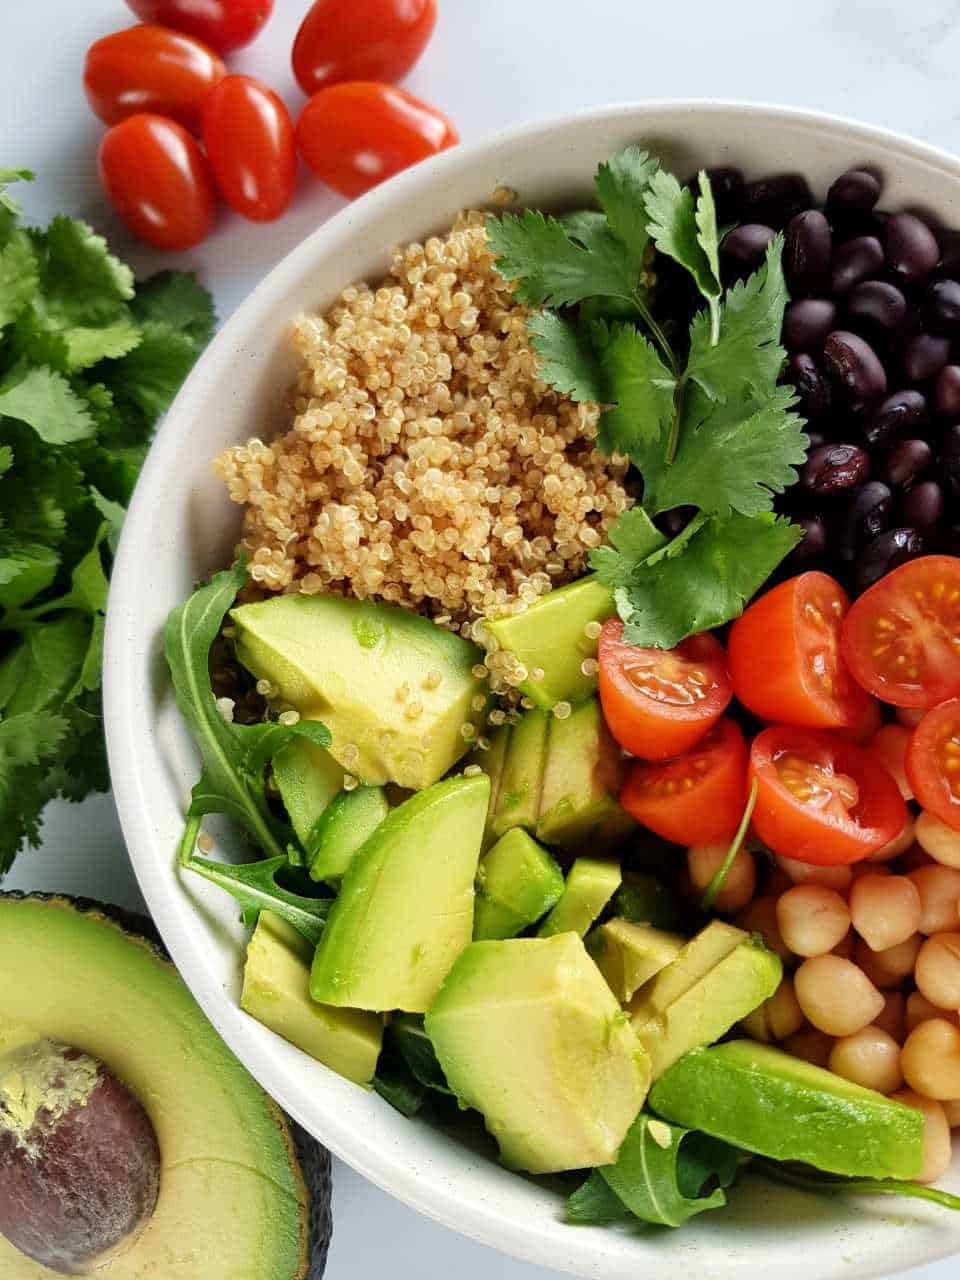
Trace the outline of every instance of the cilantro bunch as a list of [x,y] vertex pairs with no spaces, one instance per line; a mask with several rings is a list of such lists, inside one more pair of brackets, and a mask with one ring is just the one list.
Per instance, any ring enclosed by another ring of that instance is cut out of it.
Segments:
[[[774,497],[794,482],[808,446],[792,389],[777,384],[785,358],[779,335],[788,297],[781,263],[782,236],[770,244],[763,266],[747,280],[724,289],[719,264],[720,231],[708,176],[701,171],[696,195],[640,148],[630,146],[599,166],[595,184],[599,208],[558,218],[533,211],[488,218],[487,233],[500,274],[514,282],[517,300],[536,310],[527,323],[543,379],[563,394],[602,405],[597,446],[608,454],[626,455],[642,476],[642,501],[622,515],[610,531],[610,546],[596,549],[589,559],[598,577],[612,588],[628,642],[664,648],[734,618],[801,537],[803,531],[772,513]],[[685,335],[669,335],[654,315],[655,250],[690,273],[704,304]],[[687,505],[697,512],[680,535],[668,542],[653,523],[654,517]]]
[[47,800],[59,795],[75,800],[108,786],[100,701],[101,655],[110,559],[127,503],[154,427],[211,334],[215,321],[211,297],[190,274],[165,272],[137,287],[131,272],[84,222],[58,215],[45,230],[22,227],[19,208],[3,184],[32,176],[25,170],[0,170],[0,875],[8,868],[24,842],[36,842],[40,815]]

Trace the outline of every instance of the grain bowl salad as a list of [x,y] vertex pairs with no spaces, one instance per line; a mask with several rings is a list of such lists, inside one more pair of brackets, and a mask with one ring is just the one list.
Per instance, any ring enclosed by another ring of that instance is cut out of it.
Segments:
[[[549,1178],[568,1223],[678,1225],[750,1192],[745,1171],[831,1195],[900,1194],[960,1209],[960,1199],[932,1185],[948,1170],[960,1114],[960,557],[960,257],[955,236],[907,212],[881,210],[881,175],[853,167],[818,196],[796,173],[756,179],[719,167],[682,182],[637,145],[598,165],[595,206],[558,216],[530,209],[462,213],[447,232],[397,250],[383,283],[350,285],[325,311],[295,317],[291,336],[301,361],[284,432],[230,448],[212,462],[244,517],[237,559],[170,614],[165,648],[178,703],[203,757],[180,849],[181,866],[233,894],[250,929],[240,1005],[253,1018],[405,1115],[468,1136],[513,1171]],[[249,837],[250,862],[220,862],[202,820],[226,813]]]

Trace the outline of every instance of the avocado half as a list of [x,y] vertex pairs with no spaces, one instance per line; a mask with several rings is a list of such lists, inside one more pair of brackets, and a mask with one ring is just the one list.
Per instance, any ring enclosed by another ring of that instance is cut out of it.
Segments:
[[[161,1159],[160,1189],[154,1213],[139,1233],[102,1268],[111,1280],[138,1280],[146,1275],[180,1280],[322,1280],[331,1230],[330,1154],[287,1120],[216,1034],[173,967],[152,924],[146,918],[83,899],[10,892],[0,896],[0,1053],[41,1037],[64,1041],[103,1061],[145,1107],[157,1135]],[[0,1275],[6,1280],[49,1280],[52,1271],[26,1257],[0,1236]]]

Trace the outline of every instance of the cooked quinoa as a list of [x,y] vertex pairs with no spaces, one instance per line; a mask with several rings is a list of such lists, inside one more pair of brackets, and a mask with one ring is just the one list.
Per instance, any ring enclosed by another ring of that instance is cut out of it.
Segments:
[[345,289],[326,315],[299,317],[292,338],[304,362],[292,396],[293,426],[269,445],[255,438],[220,455],[214,463],[235,502],[246,505],[242,539],[252,579],[264,590],[312,593],[332,589],[417,607],[451,626],[520,606],[584,571],[588,551],[605,540],[606,531],[630,500],[624,487],[625,461],[604,456],[595,447],[598,407],[562,398],[540,380],[525,328],[527,313],[495,270],[486,243],[482,213],[460,215],[449,235],[397,250],[388,279],[376,290],[362,284]]

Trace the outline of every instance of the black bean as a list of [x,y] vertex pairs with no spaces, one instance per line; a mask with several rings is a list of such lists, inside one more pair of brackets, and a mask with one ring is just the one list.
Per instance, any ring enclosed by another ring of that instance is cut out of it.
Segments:
[[856,285],[880,273],[884,265],[884,251],[879,240],[873,236],[859,236],[839,246],[834,254],[831,269],[831,286],[834,293],[844,293]]
[[940,270],[945,277],[960,279],[960,232],[954,231],[945,231],[939,236],[941,253]]
[[815,202],[806,179],[800,174],[783,174],[755,181],[745,186],[743,203],[744,219],[769,225],[778,230],[785,228],[790,219],[798,213],[813,206]]
[[864,450],[853,444],[825,444],[811,451],[801,472],[800,483],[810,492],[819,496],[830,496],[853,488],[861,484],[868,478],[870,470],[870,458]]
[[794,549],[790,557],[790,564],[796,567],[805,566],[822,556],[826,545],[826,530],[823,520],[818,516],[801,516],[796,518],[794,522],[804,530],[804,536]]
[[820,418],[830,408],[831,396],[829,383],[810,354],[802,353],[789,356],[783,378],[793,385],[798,395],[800,411],[808,421]]
[[929,537],[941,522],[944,510],[944,497],[940,486],[936,481],[928,480],[915,485],[907,494],[900,505],[899,516],[903,524],[914,528],[924,536]]
[[856,321],[865,322],[874,331],[885,333],[895,329],[903,322],[907,305],[903,293],[894,285],[881,281],[864,281],[852,287],[845,301],[847,319],[851,322]]
[[863,436],[872,447],[887,447],[910,431],[914,431],[926,416],[926,401],[923,394],[913,389],[894,393],[884,398],[873,410],[864,422]]
[[882,478],[893,490],[908,489],[933,462],[933,452],[929,444],[923,439],[916,438],[900,441],[881,462],[880,473]]
[[718,166],[706,170],[710,183],[717,213],[718,223],[722,225],[739,219],[742,203],[745,180],[741,169],[730,166]]
[[725,279],[736,279],[745,277],[754,271],[762,264],[767,247],[777,234],[770,226],[757,223],[745,223],[731,230],[723,239],[720,249],[721,263]]
[[901,212],[890,216],[885,228],[885,244],[887,267],[895,277],[906,282],[916,281],[933,271],[939,261],[940,253],[938,242],[931,229],[921,219],[910,213]]
[[910,381],[923,382],[939,373],[948,361],[950,352],[950,341],[946,338],[927,333],[920,333],[909,339],[903,349],[902,358],[904,373]]
[[924,314],[926,322],[932,332],[953,337],[960,331],[960,283],[954,280],[947,279],[934,282],[928,289],[924,299]]
[[849,331],[835,330],[827,338],[824,345],[824,363],[828,376],[843,389],[849,402],[862,403],[885,394],[887,387],[886,373],[880,361],[871,347],[859,336]]
[[837,312],[836,305],[828,299],[805,298],[788,304],[785,310],[782,332],[783,344],[789,352],[820,352],[827,335],[835,325]]
[[939,540],[941,548],[945,553],[956,556],[960,556],[960,525],[954,525],[942,533]]
[[827,197],[827,210],[844,213],[855,212],[869,212],[877,203],[881,190],[880,182],[873,174],[864,170],[854,169],[846,172],[836,179],[829,189]]
[[808,453],[826,443],[826,436],[821,432],[807,428],[805,432],[807,439],[807,449]]
[[854,491],[846,508],[838,523],[837,532],[838,551],[841,558],[849,562],[855,560],[864,546],[889,526],[892,498],[889,487],[878,481],[870,481]]
[[960,415],[960,365],[948,364],[940,371],[934,384],[933,397],[935,406],[938,412],[951,416]]
[[941,441],[940,452],[940,460],[943,468],[955,491],[960,492],[960,423],[955,423],[947,428]]
[[[830,226],[824,214],[815,209],[808,209],[792,218],[786,230],[783,258],[785,276],[791,296],[795,298],[809,297],[824,292],[830,278],[832,243]],[[880,259],[882,265],[882,249]]]
[[923,549],[923,539],[914,529],[903,527],[884,532],[867,545],[857,563],[855,577],[856,590],[863,592],[886,573],[922,553]]

